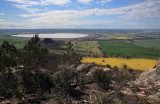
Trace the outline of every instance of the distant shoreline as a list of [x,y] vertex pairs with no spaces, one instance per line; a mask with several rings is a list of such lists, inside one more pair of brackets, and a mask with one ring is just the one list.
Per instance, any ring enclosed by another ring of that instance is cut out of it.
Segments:
[[37,33],[78,33],[93,32],[120,32],[124,33],[135,32],[160,32],[160,29],[0,29],[0,32],[3,32],[1,33],[6,32],[22,32]]

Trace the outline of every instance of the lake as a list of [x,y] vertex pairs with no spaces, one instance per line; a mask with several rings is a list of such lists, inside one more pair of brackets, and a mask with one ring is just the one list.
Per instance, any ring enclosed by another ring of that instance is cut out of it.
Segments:
[[[70,33],[55,33],[53,34],[38,34],[40,38],[61,38],[59,39],[68,38],[68,39],[71,38],[81,38],[89,36],[86,34]],[[36,34],[20,34],[16,35],[12,35],[12,36],[17,37],[24,37],[29,38],[34,36]]]

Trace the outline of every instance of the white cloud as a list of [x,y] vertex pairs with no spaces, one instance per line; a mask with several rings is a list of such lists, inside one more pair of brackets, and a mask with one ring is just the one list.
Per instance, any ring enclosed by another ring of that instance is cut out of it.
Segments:
[[4,15],[4,13],[0,13],[0,15]]
[[39,2],[38,1],[28,0],[6,0],[9,1],[14,2],[27,5],[39,5]]
[[90,3],[92,0],[77,0],[77,2],[80,2],[86,4]]
[[130,19],[134,19],[145,18],[153,18],[160,17],[160,0],[145,0],[147,1],[143,2],[133,5],[119,8],[122,9],[120,10],[127,12],[123,15],[119,17]]
[[111,2],[113,0],[103,0],[98,3],[101,3],[103,5],[108,2]]
[[46,21],[52,19],[58,18],[62,19],[69,18],[77,18],[91,16],[95,16],[112,15],[121,15],[118,17],[123,18],[131,19],[144,18],[151,18],[160,17],[160,1],[158,0],[147,0],[147,1],[132,5],[118,8],[106,9],[97,9],[99,8],[84,10],[79,11],[73,10],[55,10],[43,13],[27,14],[22,14],[19,16],[24,17],[40,16],[36,18],[31,19],[37,21],[40,19],[42,22],[42,20]]
[[2,19],[0,19],[0,22],[4,20]]
[[64,5],[70,2],[70,0],[41,0],[37,1],[31,0],[6,0],[9,1],[17,3],[19,3],[15,5],[14,3],[14,5],[15,7],[25,10],[30,13],[34,13],[38,11],[40,11],[40,9],[36,8],[32,8],[33,5],[48,5],[52,4],[57,5]]
[[145,29],[149,28],[152,29],[159,29],[160,25],[160,24],[157,24],[156,20],[155,22],[151,21],[147,22],[139,22],[129,21],[123,20],[125,21],[119,20],[112,21],[106,20],[75,20],[55,20],[55,23],[53,20],[49,23],[40,23],[28,21],[26,22],[10,22],[0,21],[0,24],[4,24],[2,25],[0,25],[0,29],[31,29],[47,29],[51,28],[49,29],[57,28],[55,29],[62,28],[60,29],[67,28],[76,28],[90,28],[95,29],[93,28],[99,29],[97,28],[101,29],[103,28],[104,29],[127,29]]
[[[18,16],[25,17],[32,17],[32,19],[30,19],[29,18],[28,23],[30,23],[31,28],[46,28],[44,27],[51,28],[55,28],[59,27],[64,28],[69,28],[79,27],[84,28],[82,27],[86,25],[95,26],[93,25],[98,26],[96,25],[103,26],[110,26],[110,28],[113,28],[114,26],[118,28],[123,28],[127,27],[136,28],[134,27],[140,28],[144,28],[147,26],[143,25],[145,23],[135,23],[130,21],[126,22],[127,20],[122,22],[120,21],[110,21],[112,22],[107,21],[103,21],[99,20],[95,21],[85,21],[79,20],[79,18],[88,17],[86,16],[91,16],[116,15],[121,18],[133,19],[142,18],[151,18],[160,17],[160,1],[158,0],[147,0],[147,1],[132,5],[118,8],[106,9],[97,9],[99,8],[84,10],[79,10],[81,11],[75,10],[55,10],[47,12],[42,13],[26,14],[22,14]],[[158,28],[159,25],[151,23],[147,23],[147,25],[150,25],[149,24],[153,26],[150,28]],[[142,27],[137,27],[137,26],[141,26]],[[151,27],[149,26],[148,26],[148,28]]]
[[[160,24],[156,22],[157,23],[153,22],[154,23],[149,22],[144,25],[145,23],[133,22],[127,19],[149,18],[153,18],[160,17],[160,0],[146,0],[146,1],[132,5],[123,7],[108,9],[97,9],[99,8],[84,10],[54,10],[42,13],[33,13],[34,12],[38,11],[39,10],[35,10],[28,5],[19,5],[15,5],[18,7],[27,11],[31,12],[32,14],[22,14],[18,16],[24,17],[28,17],[33,18],[26,21],[28,22],[22,23],[8,22],[0,21],[0,25],[1,24],[4,24],[3,26],[1,25],[0,26],[0,28],[4,26],[12,28],[59,28],[72,28],[77,27],[82,28],[85,26],[96,27],[97,25],[106,27],[107,28],[115,28],[113,27],[122,28],[128,27],[130,26],[132,28],[146,28],[146,26],[147,24],[148,28],[159,28],[160,26]],[[114,21],[100,20],[94,21],[96,20],[79,20],[79,18],[81,18],[89,16],[105,16],[110,15],[116,15],[120,18],[125,18],[125,21],[120,20],[118,21]]]
[[29,6],[34,5],[48,5],[52,4],[57,5],[64,5],[70,2],[70,0],[41,0],[37,1],[31,0],[6,0],[9,1],[14,2],[26,5],[31,5]]
[[40,9],[35,8],[31,8],[30,5],[13,5],[16,7],[24,10],[30,13],[34,13],[38,11],[40,11]]
[[64,5],[71,2],[70,0],[41,0],[41,4],[46,5],[52,4],[57,5]]

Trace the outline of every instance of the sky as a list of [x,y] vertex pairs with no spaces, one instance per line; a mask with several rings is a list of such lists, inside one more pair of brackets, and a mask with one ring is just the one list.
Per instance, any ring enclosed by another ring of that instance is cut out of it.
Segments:
[[0,0],[0,29],[160,29],[160,0]]

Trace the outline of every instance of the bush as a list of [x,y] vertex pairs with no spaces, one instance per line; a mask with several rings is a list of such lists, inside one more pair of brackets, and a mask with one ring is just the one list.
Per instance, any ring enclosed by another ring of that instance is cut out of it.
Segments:
[[18,94],[19,92],[17,88],[18,84],[17,86],[17,80],[13,73],[12,74],[10,70],[8,73],[3,72],[2,74],[1,72],[0,81],[0,96],[5,96],[3,97],[9,98],[13,97],[13,96]]
[[111,68],[111,65],[107,64],[106,66],[107,68]]
[[54,43],[54,41],[53,40],[49,38],[47,38],[43,39],[43,42],[46,43]]
[[111,76],[110,72],[107,72],[102,69],[98,70],[96,70],[93,74],[94,81],[97,83],[98,83],[98,84],[102,89],[107,90],[109,89],[109,85],[111,82]]
[[67,66],[63,65],[65,66],[62,66],[58,69],[61,71],[58,71],[55,75],[56,82],[60,87],[66,91],[67,91],[71,92],[69,91],[73,89],[71,88],[75,88],[73,87],[76,86],[78,82],[79,78],[78,77],[78,73],[75,68]]
[[53,86],[54,88],[54,84],[55,84],[53,80],[45,73],[43,73],[39,71],[35,72],[37,73],[31,73],[33,72],[29,69],[24,69],[26,70],[23,70],[21,74],[23,82],[23,85],[25,89],[26,94],[27,93],[36,93],[36,92],[41,90],[42,89],[44,91],[46,91],[52,88]]

